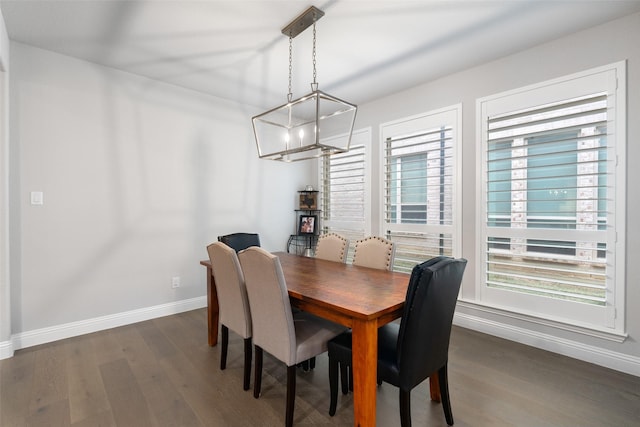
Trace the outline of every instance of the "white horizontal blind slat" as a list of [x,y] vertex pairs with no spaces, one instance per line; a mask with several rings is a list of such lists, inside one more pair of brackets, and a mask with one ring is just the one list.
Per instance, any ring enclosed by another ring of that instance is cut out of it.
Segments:
[[607,95],[600,93],[488,118],[486,157],[486,223],[487,227],[486,254],[486,283],[488,287],[598,305],[606,304],[607,229],[611,226],[608,219],[607,205],[613,174],[612,159],[608,158],[607,131]]
[[[405,135],[391,135],[384,142],[384,190],[383,195],[385,232],[388,239],[394,242],[396,248],[394,266],[394,270],[408,272],[418,263],[439,255],[453,256],[453,213],[454,135],[452,123],[445,123],[439,126]],[[430,117],[437,117],[437,113]]]
[[366,197],[365,192],[366,172],[365,161],[366,145],[352,145],[348,152],[328,156],[323,159],[321,165],[320,177],[322,184],[322,200],[323,232],[327,233],[334,232],[350,240],[350,249],[348,253],[347,262],[352,262],[353,248],[356,241],[365,237],[364,225],[365,221],[365,207]]

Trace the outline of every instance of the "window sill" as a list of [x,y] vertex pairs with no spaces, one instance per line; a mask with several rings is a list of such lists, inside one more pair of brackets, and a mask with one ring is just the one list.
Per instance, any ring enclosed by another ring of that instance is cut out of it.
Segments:
[[628,335],[622,332],[609,330],[599,329],[576,325],[554,320],[542,318],[513,311],[512,309],[491,305],[469,300],[459,299],[458,303],[458,307],[463,307],[497,316],[505,317],[519,321],[565,331],[618,343],[622,343],[627,339]]

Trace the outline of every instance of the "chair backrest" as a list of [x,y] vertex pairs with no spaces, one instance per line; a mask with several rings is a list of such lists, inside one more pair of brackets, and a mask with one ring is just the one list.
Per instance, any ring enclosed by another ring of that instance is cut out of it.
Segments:
[[353,259],[353,265],[361,266],[392,271],[395,253],[395,247],[394,243],[386,239],[379,237],[370,237],[356,241]]
[[252,322],[244,276],[236,252],[230,247],[220,242],[214,242],[207,247],[208,252],[216,287],[217,295],[220,302],[219,307],[219,318],[220,322],[244,338],[252,337]]
[[237,254],[244,273],[251,311],[253,324],[253,343],[290,366],[296,362],[296,338],[292,312],[285,279],[279,258],[263,249],[258,247],[251,247]]
[[346,261],[349,244],[349,240],[335,233],[329,233],[319,236],[318,241],[316,246],[315,257],[321,259],[343,263]]
[[414,267],[411,275],[398,337],[397,357],[400,375],[400,388],[411,389],[447,363],[449,342],[456,303],[467,260],[462,258],[437,257]]
[[260,246],[260,242],[259,235],[255,233],[242,233],[234,233],[222,236],[218,236],[218,241],[224,243],[232,248],[237,252],[238,252],[252,246]]

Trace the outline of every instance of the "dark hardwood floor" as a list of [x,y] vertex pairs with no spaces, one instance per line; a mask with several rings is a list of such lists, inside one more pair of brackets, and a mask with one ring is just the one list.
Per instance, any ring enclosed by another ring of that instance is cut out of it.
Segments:
[[[14,357],[0,361],[0,423],[1,427],[16,426],[279,426],[284,424],[286,373],[284,365],[265,354],[262,393],[260,399],[254,399],[251,391],[242,391],[243,340],[231,332],[227,370],[219,371],[219,347],[208,348],[206,333],[206,310],[188,312],[17,351]],[[450,349],[449,380],[455,426],[640,426],[640,378],[460,328],[454,328]],[[315,371],[298,373],[294,422],[296,426],[351,426],[353,422],[352,397],[340,394],[336,417],[328,416],[329,398],[326,354],[318,357]],[[414,426],[446,426],[441,405],[429,402],[428,380],[412,392],[412,418]],[[398,391],[393,386],[384,383],[378,390],[378,426],[399,426]]]

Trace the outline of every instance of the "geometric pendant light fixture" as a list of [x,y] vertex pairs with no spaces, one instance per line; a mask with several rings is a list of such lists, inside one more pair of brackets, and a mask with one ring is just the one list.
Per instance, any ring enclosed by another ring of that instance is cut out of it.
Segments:
[[[318,90],[316,79],[316,21],[324,15],[322,11],[312,6],[282,29],[282,33],[289,38],[289,90],[286,103],[251,118],[258,152],[260,158],[289,162],[314,158],[348,151],[356,115],[357,106]],[[312,25],[313,27],[313,80],[310,93],[294,100],[291,87],[292,71],[292,39]]]

